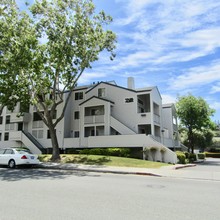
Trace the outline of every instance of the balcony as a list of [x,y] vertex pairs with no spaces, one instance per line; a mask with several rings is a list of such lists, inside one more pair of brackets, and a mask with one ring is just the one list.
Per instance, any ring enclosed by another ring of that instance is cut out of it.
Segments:
[[95,124],[104,123],[104,115],[94,115],[92,116],[85,116],[84,123],[85,124]]
[[9,140],[12,141],[21,141],[22,139],[22,132],[20,131],[13,131],[11,132],[10,132],[9,136]]
[[26,123],[30,122],[31,118],[31,114],[29,113],[24,113],[22,116],[18,117],[18,113],[11,113],[10,116],[10,122],[13,123],[23,122]]
[[151,113],[146,113],[148,112],[144,113],[139,113],[137,116],[138,124],[151,124],[151,116],[152,118]]

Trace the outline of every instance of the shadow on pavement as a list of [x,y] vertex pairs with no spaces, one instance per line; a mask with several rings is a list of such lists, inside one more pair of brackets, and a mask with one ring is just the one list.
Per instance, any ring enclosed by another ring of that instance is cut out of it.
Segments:
[[99,177],[100,175],[90,173],[85,171],[71,170],[59,170],[32,168],[27,168],[21,167],[14,169],[12,169],[0,167],[1,171],[0,172],[0,181],[18,181],[26,179],[35,180],[49,179],[52,180],[63,179],[67,178],[71,175],[74,175],[80,177],[88,176]]

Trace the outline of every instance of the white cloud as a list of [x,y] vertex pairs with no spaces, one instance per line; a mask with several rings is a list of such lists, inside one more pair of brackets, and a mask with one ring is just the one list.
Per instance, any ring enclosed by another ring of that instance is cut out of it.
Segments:
[[167,94],[161,94],[162,98],[162,103],[165,104],[172,103],[176,103],[177,99],[177,98],[178,97]]
[[188,69],[189,70],[185,70],[185,72],[180,75],[176,77],[171,79],[170,83],[169,83],[171,88],[174,90],[179,90],[189,88],[197,87],[219,81],[220,79],[220,61],[218,60],[206,66],[200,66]]
[[91,84],[93,82],[99,81],[97,80],[105,77],[106,77],[106,74],[102,72],[95,72],[85,71],[80,78],[78,82],[80,85],[84,85]]
[[216,102],[216,101],[210,104],[211,109],[212,108],[216,110],[220,110],[220,102]]
[[[161,64],[165,64],[173,62],[184,62],[193,60],[208,55],[220,47],[220,39],[219,41],[220,29],[218,23],[220,20],[218,9],[220,10],[220,3],[213,0],[208,3],[204,0],[192,0],[189,5],[189,0],[183,0],[179,1],[169,0],[164,1],[160,0],[126,0],[128,1],[120,0],[125,6],[127,17],[120,18],[116,24],[120,26],[122,30],[129,23],[129,29],[119,32],[119,48],[124,51],[136,51],[133,53],[148,53],[151,55],[145,58],[146,63]],[[129,61],[130,56],[123,55],[125,61],[128,60],[128,65],[136,63],[134,59],[133,63]],[[128,39],[125,42],[124,39]]]
[[211,94],[220,93],[220,82],[217,82],[216,85],[212,86],[210,94],[211,92]]

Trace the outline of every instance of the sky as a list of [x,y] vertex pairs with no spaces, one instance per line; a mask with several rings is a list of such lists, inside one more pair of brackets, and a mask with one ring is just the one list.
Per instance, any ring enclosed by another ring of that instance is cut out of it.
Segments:
[[[210,107],[216,110],[213,121],[220,121],[220,18],[219,14],[220,10],[220,1],[214,0],[93,0],[96,6],[97,11],[103,10],[113,18],[113,22],[107,28],[115,32],[117,36],[117,42],[116,57],[114,61],[110,61],[108,53],[101,53],[100,59],[93,64],[93,69],[85,71],[79,82],[80,85],[85,85],[99,81],[109,81],[113,80],[120,86],[127,86],[127,77],[134,77],[135,81],[135,88],[142,88],[152,86],[157,86],[161,94],[163,103],[175,103],[178,96],[186,95],[190,93],[197,97],[201,97],[206,100]],[[25,1],[18,0],[19,4]]]

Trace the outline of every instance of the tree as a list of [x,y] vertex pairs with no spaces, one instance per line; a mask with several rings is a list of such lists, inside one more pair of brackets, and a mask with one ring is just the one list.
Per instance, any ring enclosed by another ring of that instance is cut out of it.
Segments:
[[[112,22],[112,18],[103,11],[97,14],[95,12],[95,7],[92,0],[36,0],[34,4],[30,6],[28,12],[19,10],[15,0],[2,0],[0,4],[0,100],[1,108],[7,106],[11,111],[19,101],[23,105],[33,105],[49,130],[51,137],[53,152],[51,160],[55,161],[60,159],[58,142],[55,129],[57,124],[62,120],[73,89],[76,85],[78,80],[86,69],[91,67],[92,62],[98,60],[100,52],[105,50],[110,53],[110,58],[112,61],[115,56],[114,52],[116,40],[116,36],[111,30],[106,30],[106,26]],[[62,112],[54,122],[53,118],[58,106],[62,106]],[[67,90],[70,92],[65,96]]]
[[[204,149],[213,145],[213,140],[214,134],[212,130],[210,129],[204,129],[198,130],[194,129],[193,131],[194,137],[194,142],[195,146],[201,150],[202,151],[204,151]],[[181,128],[179,129],[181,140],[181,141],[185,146],[190,147],[189,142],[187,129],[185,128]]]
[[178,97],[178,101],[176,104],[177,114],[180,120],[180,124],[187,130],[187,134],[188,140],[189,149],[193,154],[196,141],[196,139],[198,131],[202,131],[213,128],[213,123],[210,118],[214,113],[214,109],[211,109],[204,99],[200,97],[197,98],[190,94],[186,95],[188,96],[184,96]]

